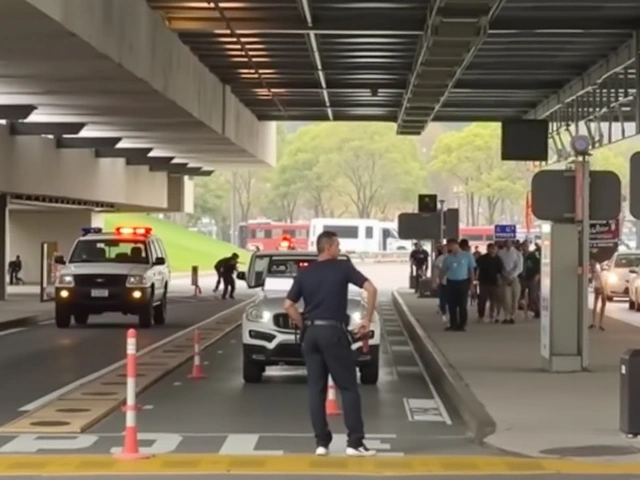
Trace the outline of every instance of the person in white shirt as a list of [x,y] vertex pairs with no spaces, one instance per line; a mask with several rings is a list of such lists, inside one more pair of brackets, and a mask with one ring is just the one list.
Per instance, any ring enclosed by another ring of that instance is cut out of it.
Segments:
[[503,324],[514,324],[519,301],[521,288],[518,276],[523,272],[523,257],[520,251],[514,247],[512,241],[506,240],[504,248],[500,250],[498,254],[503,263],[504,267],[501,286],[504,316]]
[[607,303],[606,286],[603,278],[601,266],[595,260],[591,260],[590,265],[590,270],[594,291],[594,302],[592,312],[592,322],[588,329],[594,329],[596,326],[596,316],[598,312],[598,305],[600,301],[600,307],[598,321],[598,326],[599,330],[604,331],[603,322]]
[[447,313],[446,281],[446,277],[442,278],[440,274],[442,271],[444,259],[447,255],[446,246],[438,246],[438,255],[433,264],[433,277],[438,283],[438,294],[439,304],[438,308],[439,312],[442,316],[443,323],[448,322]]

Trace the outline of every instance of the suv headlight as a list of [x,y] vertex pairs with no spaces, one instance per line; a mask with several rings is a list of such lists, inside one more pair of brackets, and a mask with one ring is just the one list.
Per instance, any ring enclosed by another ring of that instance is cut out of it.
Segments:
[[270,312],[264,310],[257,307],[251,307],[246,311],[246,316],[249,321],[263,323],[268,321],[271,317]]
[[148,282],[145,276],[143,275],[129,275],[126,282],[127,286],[136,287],[144,287],[148,286]]
[[59,286],[70,287],[74,286],[74,279],[73,275],[61,275],[58,279],[55,286]]

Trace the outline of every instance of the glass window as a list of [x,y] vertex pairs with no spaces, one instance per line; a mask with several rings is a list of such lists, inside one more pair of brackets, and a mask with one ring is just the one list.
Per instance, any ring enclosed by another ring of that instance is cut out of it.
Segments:
[[284,230],[284,234],[289,236],[293,238],[297,237],[296,236],[296,230],[289,229],[285,229],[287,230]]
[[299,229],[294,231],[295,233],[295,237],[298,238],[308,238],[308,230],[303,229]]
[[271,230],[272,237],[277,238],[279,238],[283,236],[283,230],[279,228],[275,228]]
[[366,239],[373,239],[373,227],[369,226],[367,226],[365,230],[365,235]]
[[478,234],[470,234],[472,235],[467,235],[462,238],[464,238],[468,240],[469,242],[478,241],[483,241],[484,239],[484,235]]
[[615,260],[613,268],[638,268],[640,265],[640,256],[636,255],[618,255]]
[[77,242],[70,256],[69,263],[124,263],[149,264],[149,248],[146,241],[142,240],[96,240],[82,240]]
[[485,240],[488,241],[493,241],[494,239],[494,235],[490,234],[489,234],[485,236]]
[[336,233],[340,238],[347,239],[357,239],[359,236],[359,229],[357,226],[333,225],[326,225],[323,229],[323,231],[332,231]]

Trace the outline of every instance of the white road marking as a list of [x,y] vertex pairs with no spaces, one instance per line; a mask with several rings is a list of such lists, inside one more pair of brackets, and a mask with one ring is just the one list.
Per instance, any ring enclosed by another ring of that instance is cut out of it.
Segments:
[[2,331],[0,331],[0,336],[5,336],[20,332],[25,330],[28,328],[13,328],[15,329],[10,329]]
[[[34,410],[55,400],[61,396],[85,384],[101,377],[125,365],[126,359],[122,360],[100,370],[73,382],[30,403],[18,409],[18,411],[27,412]],[[229,310],[236,309],[239,311],[253,300],[252,299],[241,303],[187,328],[176,333],[139,351],[137,355],[141,356],[169,343],[183,335],[194,330],[227,314]]]
[[412,347],[409,345],[390,345],[391,350],[394,351],[412,351]]
[[183,384],[180,382],[174,382],[173,385],[175,386],[179,386]]
[[44,321],[38,322],[39,325],[47,325],[55,323],[55,320],[48,320]]
[[403,400],[406,414],[410,422],[422,421],[431,422],[445,422],[445,419],[442,414],[437,403],[434,399],[417,398],[404,398]]

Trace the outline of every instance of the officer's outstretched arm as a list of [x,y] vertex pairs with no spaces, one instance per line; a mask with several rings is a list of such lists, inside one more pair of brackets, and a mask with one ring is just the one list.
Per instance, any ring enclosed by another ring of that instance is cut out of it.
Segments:
[[366,292],[367,296],[367,306],[365,320],[371,323],[372,319],[374,318],[375,310],[377,303],[377,297],[378,291],[374,284],[368,279],[364,284],[362,288]]

